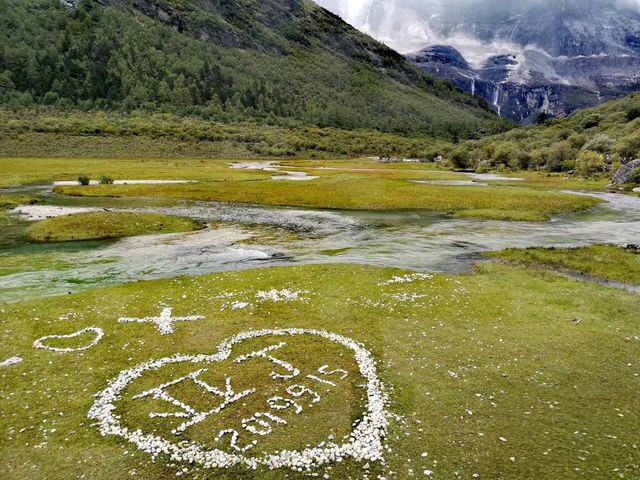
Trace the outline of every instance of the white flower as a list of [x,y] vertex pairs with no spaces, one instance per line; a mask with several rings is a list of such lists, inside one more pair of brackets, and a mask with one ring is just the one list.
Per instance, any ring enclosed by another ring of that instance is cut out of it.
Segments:
[[414,283],[412,282],[428,280],[433,278],[433,275],[426,274],[420,273],[414,273],[412,274],[408,274],[401,276],[394,276],[389,280],[385,282],[379,284],[379,286],[387,286],[397,284]]
[[300,296],[307,292],[298,291],[294,291],[284,288],[286,289],[278,290],[273,289],[269,291],[258,291],[255,298],[262,302],[266,301],[279,302],[303,301],[308,300]]

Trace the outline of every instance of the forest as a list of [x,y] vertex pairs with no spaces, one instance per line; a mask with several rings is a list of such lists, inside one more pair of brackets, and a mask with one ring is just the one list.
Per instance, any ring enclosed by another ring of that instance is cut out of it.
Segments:
[[[292,2],[290,9],[282,2],[260,2],[256,7],[242,0],[236,9],[198,6],[209,2],[159,2],[166,10],[142,11],[134,7],[134,2],[101,2],[82,0],[75,8],[64,7],[59,0],[0,0],[0,104],[14,111],[42,105],[61,111],[161,112],[224,123],[251,122],[282,126],[293,120],[308,126],[348,129],[365,129],[452,139],[477,137],[509,128],[482,103],[419,70],[394,51],[359,33],[311,2]],[[247,15],[247,8],[261,10]],[[293,14],[297,22],[288,21]]]

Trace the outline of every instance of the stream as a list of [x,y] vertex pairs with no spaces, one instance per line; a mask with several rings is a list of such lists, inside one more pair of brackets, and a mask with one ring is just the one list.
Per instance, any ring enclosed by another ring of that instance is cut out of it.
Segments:
[[6,303],[134,281],[261,267],[314,263],[358,263],[428,272],[464,273],[482,259],[480,253],[514,247],[551,246],[576,246],[600,243],[630,244],[640,240],[640,198],[615,194],[590,193],[608,202],[587,212],[557,217],[546,223],[513,222],[459,219],[424,211],[331,211],[186,201],[152,198],[93,198],[57,196],[51,193],[51,186],[12,188],[16,192],[45,195],[44,207],[98,208],[151,212],[189,217],[211,224],[205,230],[187,233],[133,237],[120,240],[43,244],[29,244],[21,237],[28,222],[15,214],[3,222],[0,234],[0,302]]

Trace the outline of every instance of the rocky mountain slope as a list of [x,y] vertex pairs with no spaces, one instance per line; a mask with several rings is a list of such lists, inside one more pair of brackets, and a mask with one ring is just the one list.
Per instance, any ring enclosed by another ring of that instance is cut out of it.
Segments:
[[483,98],[502,116],[520,122],[534,122],[541,111],[550,116],[563,117],[578,109],[594,105],[640,89],[640,2],[632,0],[537,0],[522,2],[503,0],[453,0],[449,1],[433,0],[419,3],[407,0],[392,2],[375,2],[371,0],[319,0],[324,4],[359,28],[405,53],[413,61],[429,72],[446,79],[468,92]]
[[387,132],[418,133],[447,138],[465,137],[503,129],[504,125],[482,100],[467,95],[421,70],[393,50],[371,39],[309,0],[133,0],[0,0],[0,103],[14,109],[43,105],[66,109],[146,110],[198,116],[224,122],[257,122],[284,125],[289,122],[347,129],[375,129]]

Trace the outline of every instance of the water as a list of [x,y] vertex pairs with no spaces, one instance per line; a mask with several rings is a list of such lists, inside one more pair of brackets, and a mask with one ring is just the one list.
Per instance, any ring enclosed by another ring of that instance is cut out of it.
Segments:
[[588,212],[558,217],[547,223],[508,222],[456,219],[425,211],[374,212],[370,211],[327,211],[157,199],[117,199],[49,197],[46,202],[52,205],[146,211],[190,217],[215,224],[202,231],[179,234],[135,237],[122,240],[38,245],[27,244],[20,236],[27,223],[14,217],[0,235],[0,269],[9,256],[19,256],[24,265],[37,264],[31,271],[20,271],[0,277],[0,302],[9,302],[133,281],[261,267],[310,263],[357,263],[405,268],[425,272],[464,272],[481,259],[482,252],[514,247],[549,246],[574,246],[601,243],[637,243],[640,238],[640,197],[592,193],[607,203]]
[[235,162],[228,165],[233,169],[256,170],[272,172],[277,172],[280,174],[272,176],[272,180],[277,181],[310,181],[320,178],[316,176],[309,176],[306,172],[298,171],[287,171],[283,170],[279,163],[271,161],[273,162]]

